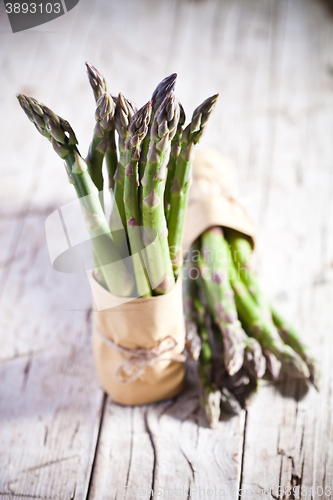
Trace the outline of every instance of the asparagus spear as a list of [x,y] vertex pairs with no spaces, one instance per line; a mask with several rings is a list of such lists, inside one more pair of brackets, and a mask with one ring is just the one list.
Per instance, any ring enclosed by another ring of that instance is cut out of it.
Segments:
[[180,102],[178,100],[180,111],[180,115],[176,133],[171,143],[170,158],[169,158],[165,191],[164,200],[166,219],[168,220],[170,208],[170,204],[171,188],[173,183],[177,161],[179,155],[181,150],[181,139],[183,131],[183,127],[185,123],[186,117],[184,109]]
[[[175,86],[177,77],[176,72],[167,77],[162,80],[157,86],[153,93],[151,98],[152,104],[152,108],[151,119],[149,129],[147,134],[143,142],[140,158],[139,171],[139,176],[140,182],[143,177],[147,160],[147,155],[149,150],[150,142],[150,130],[153,119],[158,109],[161,105],[166,97],[170,92],[174,91]],[[140,186],[139,191],[140,193]]]
[[[17,97],[23,110],[36,127],[39,132],[50,140],[55,151],[66,162],[66,169],[71,182],[74,186],[78,196],[81,200],[86,226],[91,239],[94,253],[101,265],[101,270],[104,279],[110,291],[118,295],[129,296],[133,288],[133,279],[123,262],[119,261],[120,257],[115,248],[99,198],[98,191],[91,179],[85,162],[78,152],[77,141],[73,130],[67,121],[58,116],[45,106],[34,99],[18,93]],[[111,265],[118,260],[117,265]]]
[[[306,363],[310,371],[312,381],[316,386],[316,372],[315,361],[308,347],[302,343],[296,331],[281,316],[270,304],[268,300],[261,290],[258,281],[257,276],[253,268],[253,254],[251,245],[247,237],[238,231],[231,229],[226,229],[226,236],[230,244],[232,256],[235,263],[238,268],[240,277],[247,287],[252,297],[261,309],[263,315],[265,315],[267,323],[273,321],[279,332],[280,336],[284,342],[292,348]],[[273,369],[273,373],[279,371]]]
[[215,323],[220,330],[223,340],[224,364],[229,374],[233,375],[239,371],[243,364],[246,335],[238,319],[234,295],[228,277],[228,262],[225,257],[227,251],[222,229],[219,227],[214,227],[204,232],[201,237],[201,250],[199,262],[199,269],[203,291],[207,302]]
[[282,365],[281,361],[279,361],[275,355],[268,350],[270,349],[264,349],[263,352],[266,360],[266,364],[267,372],[269,372],[273,380],[276,381],[279,379]]
[[127,227],[136,280],[137,290],[139,296],[150,296],[151,292],[148,275],[141,262],[141,253],[143,249],[143,245],[140,230],[140,218],[138,194],[138,167],[140,156],[140,150],[142,142],[147,133],[151,112],[151,100],[145,105],[131,118],[128,134],[128,140],[126,144],[126,149],[128,152],[128,158],[129,162],[125,168],[124,189],[125,212],[127,223]]
[[86,61],[86,65],[89,82],[93,91],[96,103],[103,93],[107,92],[107,87],[106,82],[104,77],[94,66],[87,62]]
[[296,352],[289,346],[283,343],[276,328],[272,322],[268,321],[266,315],[254,300],[243,281],[239,277],[238,271],[232,258],[230,249],[226,243],[228,262],[229,279],[235,294],[235,299],[238,312],[242,320],[247,326],[252,335],[258,340],[263,350],[267,349],[281,361],[283,370],[295,377],[303,378],[307,378],[311,375],[306,364]]
[[[143,235],[146,252],[151,283],[156,293],[164,294],[170,291],[174,284],[174,280],[167,238],[168,234],[163,205],[166,171],[171,141],[175,134],[179,117],[179,107],[173,91],[166,96],[156,113],[151,128],[151,140],[144,175],[141,181],[142,187],[142,217],[144,229]],[[152,230],[158,234],[155,240]]]
[[197,293],[197,288],[194,280],[188,279],[186,283],[186,294],[184,300],[185,328],[186,333],[185,342],[186,348],[192,359],[198,361],[201,349],[201,340],[198,331],[198,323],[197,312],[195,308],[195,301]]
[[215,358],[214,379],[216,383],[221,389],[221,405],[223,410],[228,413],[239,413],[241,407],[245,407],[248,399],[256,385],[257,378],[263,377],[266,367],[266,362],[259,344],[253,338],[249,338],[246,334],[246,341],[244,355],[244,363],[240,370],[234,375],[230,376],[225,367],[223,359],[223,343],[219,328],[214,324],[212,324],[212,329]]
[[[207,353],[208,363],[208,369],[199,366],[199,372],[201,392],[201,401],[208,418],[212,420],[212,415],[216,414],[215,423],[219,417],[219,402],[220,400],[222,410],[227,413],[239,413],[241,409],[241,405],[238,401],[233,392],[237,392],[239,397],[244,403],[253,386],[246,385],[250,383],[249,373],[253,376],[254,380],[258,377],[262,377],[265,371],[265,361],[259,343],[254,339],[246,336],[245,356],[244,365],[234,376],[229,376],[224,364],[224,347],[220,331],[212,319],[211,324],[211,335],[204,329],[205,333],[201,337],[206,338],[209,343],[210,352]],[[192,254],[193,263],[189,265],[186,285],[184,305],[186,327],[188,327],[196,333],[201,332],[202,321],[205,327],[205,314],[207,316],[204,297],[197,297],[201,290],[197,290],[196,281],[192,278],[191,267],[194,265],[193,269],[196,269],[194,254]],[[189,339],[186,344],[187,348],[191,353],[192,345],[192,339]],[[216,391],[220,391],[218,395]]]
[[[187,351],[192,359],[198,361],[201,350],[202,345],[200,337],[198,333],[198,325],[194,319],[190,320],[190,317],[186,317],[185,322],[186,333],[185,342],[186,347]],[[187,300],[184,305],[185,311],[191,307]]]
[[253,263],[253,253],[251,244],[249,238],[234,229],[229,228],[225,228],[225,236],[229,244],[230,244],[231,254],[238,270],[239,276],[246,285],[251,295],[266,316],[267,321],[272,320],[269,308],[269,302],[266,297],[262,292],[259,286],[257,277]]
[[152,94],[152,99],[151,97],[152,105],[152,117],[154,117],[157,111],[165,99],[167,95],[174,91],[177,77],[177,73],[174,73],[169,76],[163,79],[157,86]]
[[182,251],[182,243],[189,189],[192,181],[192,166],[194,158],[194,144],[192,141],[185,150],[181,152],[178,158],[175,175],[170,191],[170,206],[168,224],[168,228],[169,234],[168,239],[170,251],[170,255],[172,262],[175,279],[178,276],[183,262]]
[[114,177],[117,167],[118,163],[117,144],[116,146],[115,130],[113,129],[108,132],[108,136],[106,147],[105,155],[105,159],[108,175],[108,188],[114,190]]
[[244,356],[244,366],[248,371],[251,375],[257,378],[262,378],[265,373],[266,369],[266,360],[259,343],[256,339],[246,336],[246,342]]
[[197,144],[202,136],[205,127],[209,119],[210,115],[216,104],[219,94],[216,94],[211,97],[207,98],[203,103],[194,110],[190,124],[186,127],[182,135],[181,142],[181,147],[182,151],[187,148],[191,141],[195,143],[193,144]]
[[127,257],[127,252],[126,227],[127,229],[124,201],[124,191],[125,169],[127,162],[127,153],[125,149],[126,142],[128,138],[128,130],[130,121],[136,110],[132,103],[121,94],[119,94],[116,107],[115,124],[119,137],[118,145],[120,156],[114,178],[115,185],[114,190],[114,195],[115,205],[112,210],[110,220],[110,227],[113,234],[116,246],[123,257]]
[[318,388],[318,374],[316,366],[316,361],[310,350],[306,345],[302,343],[296,331],[280,314],[272,305],[271,307],[271,311],[274,324],[278,328],[280,336],[285,343],[294,349],[294,351],[298,353],[305,362],[310,370],[310,374],[311,380],[315,387]]
[[136,110],[130,101],[128,100],[120,93],[117,100],[115,123],[119,138],[118,146],[120,154],[118,165],[114,178],[115,182],[115,198],[121,218],[123,225],[126,226],[125,212],[123,200],[124,180],[126,161],[126,155],[125,146],[128,136],[128,130],[130,121]]
[[224,411],[229,414],[239,414],[241,410],[241,406],[237,399],[234,395],[228,388],[222,386],[221,391],[221,406]]
[[181,142],[181,152],[177,159],[175,174],[170,191],[170,208],[168,221],[170,254],[173,265],[173,269],[176,277],[178,276],[182,263],[182,242],[185,222],[188,194],[192,179],[192,165],[194,157],[195,146],[199,141],[218,98],[218,93],[206,100],[194,111],[191,123],[187,126],[182,135]]
[[[113,177],[115,173],[118,161],[116,144],[115,137],[114,123],[112,120],[113,127],[108,130],[106,144],[103,145],[103,147],[105,154],[106,165],[108,173],[109,187],[113,189],[114,185]],[[93,91],[96,104],[103,94],[107,92],[107,87],[106,82],[104,77],[95,67],[90,64],[86,62],[86,64],[89,81]],[[116,104],[116,100],[112,97],[114,104]],[[101,139],[103,137],[100,135]]]
[[113,99],[108,92],[105,92],[98,100],[95,114],[96,124],[94,131],[93,137],[86,160],[88,170],[93,181],[99,192],[102,194],[103,190],[103,177],[102,170],[103,160],[107,149],[109,138],[109,133],[113,130],[114,126],[113,121],[116,107]]
[[204,409],[209,424],[211,428],[216,428],[218,422],[220,417],[220,412],[221,392],[217,386],[214,379],[214,367],[212,350],[206,326],[206,310],[198,296],[194,297],[194,309],[197,317],[198,331],[201,341],[201,349],[199,357],[199,363],[198,367],[201,395],[201,402]]

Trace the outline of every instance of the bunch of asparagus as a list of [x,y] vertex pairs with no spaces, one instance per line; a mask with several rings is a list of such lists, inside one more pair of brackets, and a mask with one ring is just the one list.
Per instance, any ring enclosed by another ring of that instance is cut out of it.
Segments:
[[[114,98],[108,91],[105,78],[94,66],[86,63],[89,81],[96,101],[95,119],[96,123],[87,156],[84,160],[78,149],[78,142],[70,124],[35,99],[19,94],[18,99],[22,109],[41,134],[49,139],[55,151],[64,161],[69,180],[74,186],[82,207],[85,223],[91,239],[98,280],[111,292],[120,296],[148,296],[167,293],[173,288],[182,266],[182,241],[194,151],[201,137],[218,98],[217,94],[209,98],[196,108],[189,124],[185,127],[185,112],[174,92],[177,74],[173,74],[163,80],[156,88],[149,102],[138,110],[133,103],[120,94]],[[103,166],[105,162],[109,187],[113,203],[109,221],[104,209],[104,185]]]
[[295,331],[275,310],[260,289],[253,265],[251,241],[243,234],[230,228],[213,227],[203,233],[193,246],[191,256],[189,260],[185,303],[186,337],[187,350],[193,359],[199,360],[198,365],[202,401],[210,426],[215,427],[219,419],[221,406],[227,411],[237,411],[258,380],[267,372],[274,380],[278,380],[281,370],[293,377],[310,380],[316,387],[316,375],[314,359],[307,347],[303,344]]

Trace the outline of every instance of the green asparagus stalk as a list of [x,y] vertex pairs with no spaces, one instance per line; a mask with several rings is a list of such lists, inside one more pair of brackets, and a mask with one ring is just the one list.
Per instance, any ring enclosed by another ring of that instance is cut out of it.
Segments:
[[125,169],[124,189],[125,212],[127,223],[127,227],[133,262],[138,295],[141,296],[151,296],[151,290],[148,275],[142,263],[142,252],[143,248],[142,238],[140,230],[140,218],[138,192],[138,187],[139,183],[138,176],[138,168],[140,156],[140,151],[142,142],[147,133],[151,112],[151,100],[145,105],[131,118],[126,146],[129,161]]
[[268,321],[272,321],[269,304],[269,302],[259,287],[257,275],[253,263],[253,253],[251,244],[249,238],[240,232],[230,228],[225,228],[225,236],[230,246],[232,257],[238,270],[239,276],[246,285],[251,295],[262,311]]
[[107,149],[109,138],[109,133],[113,130],[114,126],[113,122],[115,113],[116,106],[113,99],[106,91],[98,100],[95,114],[96,124],[94,131],[93,137],[86,160],[88,170],[93,181],[99,192],[102,193],[104,183],[102,170],[103,160]]
[[233,375],[239,371],[243,364],[244,358],[244,351],[246,340],[246,335],[238,319],[236,305],[234,299],[234,295],[228,277],[228,262],[226,258],[226,254],[228,249],[225,241],[223,238],[223,230],[219,227],[214,227],[204,232],[201,237],[201,249],[199,263],[199,269],[202,286],[208,306],[213,317],[215,323],[220,330],[223,340],[224,364],[229,374]]
[[206,417],[210,426],[212,429],[216,428],[220,417],[220,411],[221,393],[214,380],[214,367],[212,349],[210,343],[209,336],[207,331],[205,319],[206,315],[206,311],[198,296],[194,300],[194,309],[197,317],[198,331],[201,341],[201,349],[199,357],[199,362],[198,369],[200,385],[201,398],[201,403],[205,411]]
[[180,102],[178,100],[180,111],[180,115],[176,133],[174,137],[171,142],[171,147],[170,156],[167,168],[167,175],[165,191],[164,200],[166,219],[168,220],[169,216],[170,206],[171,188],[173,183],[177,161],[179,155],[181,150],[181,139],[183,131],[183,127],[186,121],[186,117],[184,109]]
[[170,208],[168,222],[169,237],[168,238],[172,263],[175,276],[177,278],[183,262],[182,255],[182,244],[189,190],[192,179],[192,167],[194,156],[195,145],[199,142],[209,118],[218,98],[218,93],[206,100],[194,111],[191,122],[182,134],[181,145],[181,151],[177,159],[174,178],[170,190]]
[[185,341],[186,348],[189,354],[193,360],[198,361],[201,349],[201,340],[198,331],[198,322],[197,311],[195,308],[195,301],[197,293],[197,288],[194,280],[188,279],[186,283],[186,294],[184,300],[185,329],[186,334]]
[[254,300],[243,281],[239,277],[238,271],[234,262],[228,245],[226,243],[228,261],[229,279],[235,294],[235,299],[238,312],[242,320],[247,326],[252,336],[258,340],[263,350],[267,349],[281,361],[283,370],[295,377],[304,378],[309,378],[310,374],[309,370],[306,364],[296,352],[289,346],[283,343],[276,328],[272,322],[268,321],[265,313]]
[[[239,385],[246,381],[243,373],[244,371],[242,367],[235,375],[231,376],[229,375],[224,364],[224,347],[220,329],[216,325],[212,316],[206,312],[210,324],[211,332],[211,338],[209,337],[211,348],[214,353],[213,360],[213,366],[212,379],[214,382],[214,387],[216,387],[220,390],[221,400],[221,411],[228,414],[238,414],[241,410],[241,405],[235,396],[232,391],[239,391]],[[207,304],[203,297],[200,297],[201,308],[204,309],[203,304]]]
[[105,159],[108,175],[108,188],[114,190],[114,177],[117,167],[118,163],[117,144],[116,146],[115,130],[113,129],[108,132],[108,137],[106,147],[105,155]]
[[[77,141],[73,130],[67,121],[58,116],[45,106],[34,99],[18,93],[17,97],[23,110],[42,135],[48,138],[57,154],[65,160],[67,173],[71,182],[74,186],[82,205],[86,226],[91,239],[94,253],[101,265],[101,271],[108,288],[112,293],[123,296],[129,296],[133,289],[134,281],[123,262],[119,261],[120,257],[115,248],[99,197],[99,193],[90,176],[85,162],[78,152]],[[117,265],[111,265],[118,260]]]
[[[168,234],[164,211],[164,194],[166,171],[171,141],[175,134],[179,117],[179,107],[172,90],[167,96],[156,112],[151,128],[150,145],[144,175],[141,181],[142,187],[142,217],[144,229],[143,239],[146,247],[146,254],[149,273],[152,286],[156,293],[163,294],[171,290],[175,282],[174,280],[167,238]],[[154,231],[158,235],[155,239]]]
[[181,142],[181,150],[185,150],[192,141],[195,144],[197,144],[202,136],[206,125],[210,117],[210,115],[216,104],[219,94],[215,94],[214,96],[208,98],[199,106],[194,110],[190,124],[186,127],[182,135]]
[[176,72],[175,73],[163,79],[157,86],[153,93],[151,98],[152,104],[152,108],[151,119],[149,127],[148,132],[143,142],[140,158],[139,169],[139,178],[140,182],[139,191],[140,204],[142,200],[141,185],[141,181],[143,177],[147,161],[147,157],[149,149],[150,143],[150,131],[152,122],[155,115],[158,109],[161,105],[165,99],[168,94],[174,90],[176,82],[177,76]]
[[178,158],[175,175],[170,191],[170,206],[168,224],[168,229],[169,233],[168,240],[174,275],[177,279],[183,262],[182,249],[182,242],[185,222],[187,205],[189,189],[192,181],[192,166],[194,158],[194,143],[190,143],[186,149],[180,153]]
[[[253,254],[252,247],[249,240],[244,234],[232,229],[226,229],[226,236],[231,248],[232,257],[238,269],[240,277],[247,287],[251,295],[265,316],[267,322],[273,321],[279,332],[280,338],[288,345],[303,359],[309,368],[312,382],[316,385],[316,372],[315,361],[308,347],[303,344],[298,335],[291,325],[286,322],[270,303],[260,288],[257,276],[253,267]],[[272,370],[277,373],[278,369]]]
[[136,110],[132,103],[121,94],[119,94],[116,107],[115,124],[119,137],[118,146],[120,155],[116,171],[114,175],[114,180],[115,184],[114,189],[114,198],[115,204],[112,210],[110,220],[110,226],[116,246],[123,257],[126,257],[128,253],[127,246],[127,241],[126,237],[127,233],[127,227],[124,200],[124,192],[125,170],[127,163],[127,153],[125,147],[128,136],[129,123]]
[[[107,135],[106,145],[102,145],[105,150],[105,158],[108,174],[109,188],[114,188],[114,183],[113,179],[117,166],[118,161],[114,126],[114,122],[112,122],[113,126],[108,132]],[[107,92],[107,87],[106,82],[104,77],[95,67],[88,63],[86,63],[87,70],[89,81],[93,91],[96,103],[101,98],[103,94]],[[114,104],[116,104],[116,99],[112,97]],[[100,135],[101,139],[103,137]]]
[[275,325],[278,329],[280,335],[283,341],[297,352],[307,365],[310,371],[310,377],[312,382],[317,389],[318,387],[318,378],[319,378],[316,366],[316,361],[309,348],[301,341],[297,332],[280,314],[272,305],[271,310],[273,321]]

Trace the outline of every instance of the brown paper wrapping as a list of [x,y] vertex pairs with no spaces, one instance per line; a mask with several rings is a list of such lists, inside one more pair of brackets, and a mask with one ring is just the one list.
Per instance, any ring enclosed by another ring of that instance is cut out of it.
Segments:
[[[109,301],[112,307],[99,311],[94,307],[93,351],[99,379],[104,390],[118,403],[126,405],[134,405],[150,403],[173,397],[183,389],[185,371],[184,358],[181,354],[184,348],[185,334],[182,299],[182,282],[180,278],[172,291],[165,295],[146,298],[138,298],[126,303],[121,303],[121,299],[111,294],[94,279],[92,279],[93,295]],[[149,350],[144,353],[150,357],[150,349],[153,354],[161,352],[160,356],[149,364],[147,361],[135,359],[135,355],[141,353],[140,349]],[[118,351],[117,346],[124,348],[131,351]],[[116,346],[109,344],[107,339],[111,339]]]
[[236,229],[251,237],[253,246],[254,244],[255,227],[253,222],[247,214],[237,199],[237,195],[233,175],[233,167],[231,163],[217,151],[213,149],[197,151],[193,165],[193,183],[190,189],[183,243],[184,250],[187,250],[191,245],[204,231],[213,226],[224,226]]

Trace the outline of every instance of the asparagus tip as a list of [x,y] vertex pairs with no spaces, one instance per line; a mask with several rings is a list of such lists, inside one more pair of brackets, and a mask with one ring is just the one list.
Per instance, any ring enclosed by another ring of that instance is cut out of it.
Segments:
[[219,421],[220,415],[220,411],[221,393],[220,391],[210,387],[204,387],[202,396],[203,404],[208,422],[211,429],[216,429]]
[[164,100],[167,95],[174,90],[177,77],[177,73],[174,73],[169,76],[163,79],[157,86],[152,95],[152,107],[153,113],[155,113]]
[[104,76],[91,64],[87,62],[84,64],[86,65],[89,82],[91,87],[93,91],[96,102],[107,89],[106,82]]

